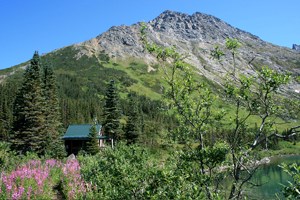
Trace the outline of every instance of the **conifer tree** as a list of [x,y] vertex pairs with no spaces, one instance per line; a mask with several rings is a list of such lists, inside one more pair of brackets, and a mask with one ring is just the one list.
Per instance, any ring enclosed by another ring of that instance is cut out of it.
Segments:
[[11,127],[12,119],[12,103],[14,100],[15,93],[14,91],[16,87],[15,84],[10,83],[6,83],[4,84],[0,84],[0,140],[3,141],[9,142],[9,136]]
[[125,129],[125,139],[127,140],[127,144],[131,144],[136,143],[139,135],[138,118],[137,104],[135,100],[133,92],[128,94],[129,101],[129,105],[128,118],[127,123]]
[[96,131],[96,126],[97,125],[93,124],[90,129],[89,132],[89,141],[87,143],[86,149],[87,153],[92,154],[90,155],[94,155],[98,153],[99,151],[99,141],[97,137],[98,137],[97,130]]
[[107,88],[105,96],[104,115],[104,125],[103,123],[105,134],[106,134],[114,139],[120,139],[120,124],[119,120],[121,115],[119,105],[119,99],[116,87],[115,86],[115,81],[111,80]]
[[57,157],[61,157],[65,155],[65,151],[63,143],[61,139],[60,138],[62,129],[62,125],[60,119],[60,112],[59,101],[57,93],[56,78],[53,70],[52,67],[47,64],[45,64],[43,68],[44,68],[43,79],[43,93],[45,101],[44,104],[45,126],[46,131],[47,129],[47,137],[46,139],[47,143],[47,147],[46,151],[51,155]]
[[31,61],[24,74],[24,78],[23,83],[21,87],[16,96],[13,109],[14,118],[12,130],[12,147],[16,150],[22,153],[29,151],[33,151],[43,155],[46,144],[45,131],[44,124],[45,120],[43,108],[44,103],[44,99],[42,93],[41,67],[40,58],[37,51],[35,52]]

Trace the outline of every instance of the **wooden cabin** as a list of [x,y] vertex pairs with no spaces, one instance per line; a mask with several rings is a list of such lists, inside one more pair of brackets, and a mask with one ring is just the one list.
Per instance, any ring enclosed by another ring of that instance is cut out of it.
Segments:
[[[79,151],[85,148],[86,144],[89,139],[89,135],[90,129],[92,125],[88,124],[80,124],[78,125],[69,125],[69,126],[66,132],[62,138],[64,141],[66,150],[68,154],[68,155],[73,154],[77,155]],[[102,126],[98,124],[97,126],[96,124],[96,130],[98,135],[99,143],[99,148],[104,147],[107,142],[111,142],[110,143],[113,148],[113,139],[108,137],[104,135],[102,130]]]

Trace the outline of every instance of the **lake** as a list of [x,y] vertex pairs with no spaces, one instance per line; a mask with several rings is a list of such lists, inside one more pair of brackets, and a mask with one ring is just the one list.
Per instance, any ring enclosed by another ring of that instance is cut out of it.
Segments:
[[261,166],[256,172],[252,180],[252,182],[257,183],[261,185],[260,187],[254,187],[250,189],[249,188],[247,192],[249,195],[249,199],[269,200],[273,199],[271,200],[277,199],[275,195],[277,193],[281,193],[281,189],[283,188],[282,184],[287,185],[288,185],[287,181],[290,180],[288,175],[279,167],[277,166],[283,163],[291,164],[296,162],[296,163],[300,164],[300,155],[295,155],[293,156],[284,156],[273,158],[271,159],[271,163],[266,165]]

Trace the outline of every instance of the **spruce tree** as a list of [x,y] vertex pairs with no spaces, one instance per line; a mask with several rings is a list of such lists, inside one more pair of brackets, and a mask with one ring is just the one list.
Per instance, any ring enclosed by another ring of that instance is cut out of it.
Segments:
[[0,84],[0,140],[3,141],[9,142],[9,136],[11,127],[12,119],[12,103],[14,99],[15,93],[15,85],[11,83],[6,83],[4,84]]
[[133,93],[129,93],[128,95],[129,101],[129,110],[127,115],[128,117],[127,123],[125,129],[125,139],[127,140],[127,144],[131,144],[136,143],[139,135],[138,118],[137,103],[135,100],[134,94]]
[[47,64],[44,65],[43,82],[43,93],[45,101],[44,104],[45,126],[46,131],[47,129],[47,135],[46,142],[47,140],[47,145],[46,152],[55,157],[61,157],[65,155],[65,151],[63,143],[61,139],[60,140],[62,129],[62,125],[60,119],[60,112],[59,101],[57,93],[56,78],[53,70],[51,66]]
[[112,79],[107,88],[105,96],[104,115],[104,123],[103,125],[105,134],[106,134],[116,140],[121,138],[120,137],[120,114],[121,116],[119,105],[119,99],[115,83]]
[[96,128],[96,126],[97,125],[93,124],[90,129],[89,132],[89,141],[87,143],[86,149],[87,153],[92,154],[90,155],[94,155],[98,153],[99,151],[99,139],[97,138],[98,136]]
[[41,67],[40,58],[37,51],[35,52],[31,61],[24,74],[24,78],[23,83],[16,96],[13,109],[14,118],[13,122],[12,133],[12,147],[16,150],[22,153],[29,151],[33,151],[43,155],[46,144],[45,131],[44,124],[45,120],[43,108],[44,103],[44,99],[42,93]]

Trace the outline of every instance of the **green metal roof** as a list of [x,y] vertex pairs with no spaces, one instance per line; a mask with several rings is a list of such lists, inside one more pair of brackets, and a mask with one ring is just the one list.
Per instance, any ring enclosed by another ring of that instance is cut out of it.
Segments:
[[[86,140],[90,139],[88,137],[90,129],[92,125],[88,124],[82,124],[78,125],[69,125],[69,126],[66,132],[62,138],[64,140]],[[96,125],[96,129],[97,133],[99,133],[102,127],[101,125]],[[106,136],[99,136],[98,139],[108,139],[108,137]]]

